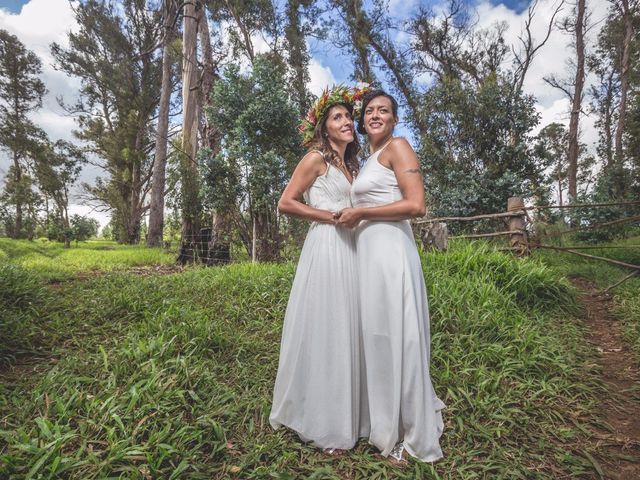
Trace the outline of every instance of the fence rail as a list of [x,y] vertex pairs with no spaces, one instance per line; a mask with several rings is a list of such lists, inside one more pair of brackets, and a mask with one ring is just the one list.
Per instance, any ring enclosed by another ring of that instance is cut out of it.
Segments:
[[[539,241],[530,241],[527,225],[532,222],[527,212],[534,210],[576,208],[600,208],[604,207],[640,205],[640,201],[614,202],[607,202],[586,204],[525,206],[522,197],[511,197],[508,201],[506,212],[476,215],[467,217],[455,216],[432,218],[423,218],[415,221],[414,224],[423,225],[421,235],[425,249],[447,250],[449,239],[475,239],[510,236],[510,246],[499,249],[514,252],[518,255],[526,255],[533,249],[545,249],[563,252],[632,269],[631,273],[605,290],[607,292],[640,272],[640,266],[600,256],[580,252],[576,250],[611,248],[621,249],[632,248],[640,248],[640,245],[592,246],[583,246],[561,247],[544,244]],[[508,230],[502,231],[449,236],[447,222],[463,222],[476,221],[486,219],[505,219],[508,223]],[[632,222],[640,222],[640,215],[632,215],[622,218],[575,227],[560,231],[547,233],[543,238],[552,238],[582,231],[589,231]]]

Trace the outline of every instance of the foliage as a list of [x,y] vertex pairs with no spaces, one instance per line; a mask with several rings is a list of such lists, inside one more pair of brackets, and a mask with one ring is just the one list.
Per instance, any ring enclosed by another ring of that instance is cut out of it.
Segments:
[[[45,134],[29,117],[29,113],[40,108],[42,104],[42,97],[46,91],[45,85],[40,78],[42,71],[42,63],[36,54],[26,49],[16,36],[9,34],[6,30],[0,29],[0,147],[9,153],[12,163],[7,174],[2,201],[11,206],[13,211],[12,223],[7,230],[13,238],[22,238],[26,233],[31,237],[33,233],[34,206],[33,199],[36,198],[32,188],[32,179],[25,173],[39,148],[40,142],[45,138]],[[23,231],[23,206],[27,206],[30,223],[27,227],[28,232]]]
[[[624,168],[612,167],[599,175],[591,193],[578,197],[578,203],[596,203],[619,202],[637,200],[638,197],[619,197],[620,186],[624,185],[624,191],[630,192],[629,184],[631,180]],[[594,208],[578,208],[572,209],[566,214],[570,224],[584,227],[590,227],[634,216],[640,215],[640,205],[616,205]],[[581,231],[575,234],[576,239],[591,243],[607,242],[617,239],[623,238],[640,225],[639,221],[627,222]]]
[[[554,122],[543,128],[537,136],[534,150],[536,157],[540,159],[540,163],[551,170],[548,176],[542,175],[541,178],[543,182],[540,193],[536,195],[537,204],[547,203],[550,198],[550,191],[555,190],[558,204],[563,205],[567,203],[564,199],[569,197],[564,195],[568,187],[568,160],[567,156],[569,140],[568,132],[564,125]],[[587,146],[579,142],[578,147],[577,180],[579,196],[587,196],[593,185],[593,168],[596,160],[588,152]],[[551,187],[555,182],[555,188]]]
[[[406,468],[395,467],[364,442],[334,461],[285,430],[273,432],[268,421],[283,316],[294,270],[293,264],[238,264],[218,268],[194,269],[175,275],[107,274],[56,286],[56,302],[39,304],[22,323],[30,330],[29,340],[49,349],[56,365],[47,361],[36,367],[34,373],[2,384],[0,466],[4,475],[17,477],[45,475],[86,479],[120,475],[136,478],[384,478],[404,479],[427,478],[530,477],[532,465],[540,477],[567,476],[597,478],[591,459],[594,451],[585,451],[586,422],[593,418],[593,403],[598,395],[580,326],[570,318],[575,311],[574,291],[558,274],[534,260],[514,261],[513,257],[473,244],[454,244],[452,252],[427,254],[423,259],[432,312],[432,377],[436,390],[447,405],[443,461],[433,464],[410,461]],[[6,242],[9,262],[21,262],[31,244]],[[113,257],[124,251],[147,251],[136,247],[117,247]],[[82,249],[60,250],[63,254],[82,253]]]
[[135,244],[139,239],[141,218],[145,208],[145,196],[152,159],[146,154],[151,144],[151,120],[157,107],[161,73],[160,60],[153,50],[160,21],[160,12],[146,8],[146,2],[127,0],[120,6],[111,2],[89,0],[74,7],[78,29],[68,33],[68,47],[54,43],[51,48],[58,69],[81,80],[78,103],[65,108],[74,112],[78,124],[77,137],[90,145],[90,150],[102,160],[107,177],[97,179],[95,185],[86,185],[85,188],[95,201],[113,209],[117,240]]
[[256,259],[265,260],[278,259],[281,242],[277,209],[277,202],[286,180],[301,152],[296,129],[298,118],[297,109],[289,99],[285,83],[283,66],[277,58],[267,55],[258,55],[250,73],[244,75],[236,64],[229,66],[215,86],[213,93],[213,108],[207,112],[214,124],[219,126],[222,140],[220,152],[216,156],[207,159],[204,170],[205,200],[211,209],[235,211],[240,235],[247,250],[251,254],[254,229],[257,243]]
[[536,158],[530,144],[530,132],[538,121],[533,98],[514,91],[506,79],[497,74],[491,74],[477,87],[467,85],[456,79],[447,77],[426,93],[422,100],[425,122],[429,127],[427,133],[421,137],[420,157],[426,174],[425,178],[430,208],[434,216],[454,214],[463,215],[504,211],[508,197],[513,196],[531,197],[545,182],[544,170],[547,166],[542,159]]

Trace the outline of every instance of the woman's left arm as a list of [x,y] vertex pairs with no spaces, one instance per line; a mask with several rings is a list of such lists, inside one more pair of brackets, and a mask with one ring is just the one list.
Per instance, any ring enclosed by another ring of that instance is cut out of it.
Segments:
[[395,221],[425,216],[426,210],[423,180],[418,159],[410,144],[403,138],[396,138],[382,152],[378,161],[385,167],[392,169],[395,175],[403,198],[395,202],[377,207],[355,208],[343,209],[339,216],[338,224],[352,229],[362,220]]

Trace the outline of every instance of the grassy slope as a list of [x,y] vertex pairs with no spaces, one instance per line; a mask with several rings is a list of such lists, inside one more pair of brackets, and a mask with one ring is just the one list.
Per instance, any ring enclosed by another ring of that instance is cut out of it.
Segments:
[[[567,276],[578,276],[586,278],[592,281],[599,287],[603,289],[612,285],[629,273],[630,269],[565,253],[550,251],[538,251],[535,256],[558,271]],[[624,335],[631,346],[640,364],[640,276],[636,275],[611,291],[614,296],[614,313],[621,323]],[[636,265],[640,265],[640,248],[631,248],[627,249],[597,249],[583,251],[587,254],[610,258]],[[640,245],[640,235],[621,241],[615,242],[614,245]]]
[[[588,452],[581,450],[584,437],[580,427],[588,418],[597,386],[587,367],[587,349],[577,323],[570,320],[576,309],[572,288],[561,276],[534,260],[519,261],[477,245],[459,245],[447,254],[433,253],[423,257],[432,313],[432,378],[437,392],[447,405],[442,443],[446,457],[434,465],[412,462],[404,469],[395,468],[364,442],[343,457],[330,458],[299,442],[290,431],[273,432],[268,423],[271,394],[277,364],[281,323],[294,270],[293,264],[273,265],[236,264],[225,268],[195,269],[175,275],[144,277],[118,272],[45,287],[46,280],[59,275],[51,264],[10,251],[2,244],[8,258],[0,266],[1,308],[12,313],[13,328],[20,324],[20,351],[49,352],[31,375],[15,375],[0,386],[0,477],[85,478],[243,478],[553,478],[563,474],[584,478],[597,478]],[[74,270],[83,272],[87,264],[63,270],[64,279]],[[10,340],[0,345],[7,352],[16,346]],[[40,265],[48,265],[43,277]]]

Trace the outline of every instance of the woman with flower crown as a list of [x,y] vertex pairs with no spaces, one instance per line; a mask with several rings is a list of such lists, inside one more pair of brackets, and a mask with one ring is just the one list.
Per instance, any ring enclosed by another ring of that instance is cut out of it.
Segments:
[[335,213],[351,206],[350,199],[351,183],[358,170],[356,155],[359,149],[352,117],[353,103],[361,97],[362,92],[339,86],[323,93],[300,126],[308,152],[300,161],[280,199],[278,207],[281,213],[312,221],[299,260],[284,319],[278,370],[274,390],[270,422],[275,429],[285,425],[295,431],[300,438],[332,453],[353,447],[358,438],[368,434],[368,414],[362,372],[355,245],[353,231],[336,225]]
[[367,135],[370,153],[352,187],[353,208],[347,208],[340,213],[338,224],[347,227],[356,227],[356,240],[364,361],[370,423],[369,441],[380,449],[383,456],[391,455],[398,460],[403,460],[403,450],[421,461],[434,461],[442,456],[439,439],[443,429],[442,411],[444,404],[436,395],[429,376],[430,346],[429,313],[423,273],[409,219],[425,215],[424,188],[418,159],[410,145],[404,138],[394,138],[393,133],[398,120],[396,100],[382,90],[374,90],[364,94],[358,122],[358,132]]

